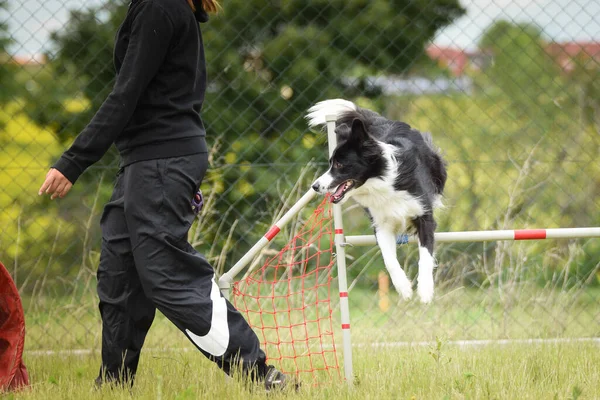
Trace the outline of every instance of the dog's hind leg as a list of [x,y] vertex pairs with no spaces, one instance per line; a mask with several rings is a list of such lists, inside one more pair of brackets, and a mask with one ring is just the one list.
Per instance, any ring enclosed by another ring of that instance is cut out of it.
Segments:
[[393,231],[383,228],[377,228],[375,233],[378,245],[381,251],[384,262],[394,286],[404,299],[409,299],[412,295],[412,284],[398,262],[396,248],[396,236]]
[[436,224],[431,214],[427,214],[412,220],[417,230],[419,246],[419,264],[417,292],[420,298],[423,303],[431,303],[434,293],[434,285],[433,272],[435,265],[435,261],[433,257],[434,235]]

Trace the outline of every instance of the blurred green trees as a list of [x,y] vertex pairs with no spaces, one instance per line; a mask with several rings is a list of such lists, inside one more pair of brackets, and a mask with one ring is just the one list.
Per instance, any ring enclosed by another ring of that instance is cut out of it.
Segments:
[[[9,54],[8,56],[7,47],[11,41],[8,31],[8,23],[4,20],[0,20],[0,55],[4,61],[2,67],[0,67],[0,83],[3,89],[0,93],[0,102],[6,102],[8,92],[4,90],[6,86],[10,81],[10,76],[9,71],[10,65],[8,62]],[[0,13],[4,13],[8,11],[8,0],[0,0]]]
[[[206,50],[209,85],[203,112],[209,143],[212,147],[211,168],[203,186],[205,192],[219,197],[203,222],[207,228],[198,246],[221,246],[234,226],[233,239],[243,245],[228,249],[230,258],[239,257],[254,240],[241,233],[253,229],[256,234],[267,228],[283,197],[301,175],[302,167],[314,159],[323,162],[322,137],[307,132],[302,116],[310,105],[325,98],[357,95],[356,84],[367,74],[386,74],[401,73],[422,57],[425,45],[442,28],[464,13],[457,0],[403,2],[375,1],[296,1],[276,2],[231,0],[225,3],[223,12],[201,26]],[[65,28],[52,34],[53,53],[49,55],[49,63],[28,94],[26,111],[35,122],[53,131],[64,146],[68,145],[90,119],[112,88],[114,76],[112,50],[115,33],[128,8],[117,0],[109,0],[99,8],[71,12]],[[101,205],[109,194],[116,157],[115,150],[83,177],[77,186],[87,185],[86,196],[96,192],[93,188],[101,171],[107,171],[98,201]],[[73,196],[62,201],[68,204],[64,217],[71,221],[84,219],[89,210],[78,206],[80,198]],[[80,224],[78,237],[84,237],[87,224]],[[64,107],[75,100],[79,106]]]
[[[440,230],[452,230],[599,225],[600,191],[598,116],[598,64],[581,61],[572,73],[564,74],[545,50],[546,41],[537,27],[498,21],[483,34],[480,46],[491,54],[493,63],[468,73],[478,87],[471,93],[447,93],[415,96],[402,93],[383,95],[381,91],[365,89],[367,76],[398,78],[407,74],[452,78],[450,74],[439,74],[439,66],[423,57],[424,49],[438,31],[465,13],[455,0],[417,1],[312,0],[276,2],[229,0],[221,14],[202,26],[208,66],[209,85],[203,112],[211,151],[211,166],[202,188],[209,202],[200,226],[194,228],[194,243],[215,263],[228,268],[267,230],[293,188],[302,195],[315,174],[326,166],[325,136],[307,130],[302,115],[314,102],[331,97],[346,97],[407,122],[421,130],[431,132],[450,164],[446,198],[447,209],[439,213]],[[22,101],[5,108],[0,116],[11,125],[2,132],[9,138],[0,181],[6,188],[0,196],[4,210],[0,235],[4,262],[23,265],[23,280],[29,279],[30,288],[49,274],[64,277],[67,283],[75,276],[93,276],[99,240],[98,220],[101,208],[111,192],[117,154],[114,150],[79,180],[72,194],[56,205],[46,200],[30,199],[46,170],[87,123],[113,87],[112,47],[115,33],[127,8],[118,0],[109,0],[99,8],[71,13],[67,26],[52,35],[52,49],[48,64],[31,75]],[[519,259],[517,255],[498,257],[507,247],[456,244],[439,254],[443,273],[453,277],[470,276],[480,285],[481,258],[494,257],[500,271],[512,269]],[[582,267],[574,276],[590,276],[600,251],[592,242],[576,257],[562,244],[531,244],[527,249],[528,260],[563,271],[568,263]],[[369,223],[360,210],[352,210],[346,226],[351,233],[370,233]],[[359,258],[361,249],[349,249],[349,254]],[[277,241],[290,239],[282,234]]]
[[534,25],[523,23],[514,23],[502,20],[495,23],[485,31],[479,43],[479,47],[492,52],[494,61],[487,74],[494,85],[506,95],[510,96],[516,112],[527,115],[532,112],[552,112],[548,108],[553,106],[553,101],[560,93],[561,86],[559,80],[558,67],[545,50],[546,43],[543,39],[541,30]]
[[[18,73],[18,68],[12,60],[8,52],[8,48],[12,41],[8,28],[8,24],[6,20],[0,18],[0,102],[1,105],[6,103],[18,95],[20,87],[15,83],[14,76]],[[5,13],[9,12],[8,0],[0,0],[0,16]],[[0,144],[2,144],[3,137],[0,133]]]

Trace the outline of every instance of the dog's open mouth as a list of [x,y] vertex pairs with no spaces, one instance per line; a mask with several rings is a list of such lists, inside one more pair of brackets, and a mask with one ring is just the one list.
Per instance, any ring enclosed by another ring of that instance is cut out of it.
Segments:
[[347,180],[338,186],[334,193],[331,196],[331,202],[333,203],[337,203],[342,200],[347,192],[354,186],[354,182],[351,180]]

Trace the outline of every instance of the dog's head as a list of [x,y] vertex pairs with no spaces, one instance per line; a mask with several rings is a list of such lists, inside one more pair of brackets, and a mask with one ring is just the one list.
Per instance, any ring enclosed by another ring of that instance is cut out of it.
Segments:
[[354,190],[362,186],[368,179],[382,176],[385,170],[386,162],[382,155],[382,149],[376,140],[369,135],[363,122],[359,119],[354,119],[349,129],[345,126],[340,126],[338,130],[338,138],[340,142],[334,151],[329,161],[330,166],[328,170],[314,182],[312,189],[321,194],[331,193],[331,201],[337,204],[348,198]]

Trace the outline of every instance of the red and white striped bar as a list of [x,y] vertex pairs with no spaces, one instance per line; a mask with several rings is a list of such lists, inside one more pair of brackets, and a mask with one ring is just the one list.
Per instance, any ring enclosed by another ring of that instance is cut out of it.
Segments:
[[221,276],[219,280],[219,287],[222,291],[225,297],[229,297],[229,290],[233,280],[241,271],[245,266],[251,262],[254,258],[280,231],[284,227],[289,223],[291,219],[303,209],[317,194],[314,190],[311,189],[303,195],[301,199],[292,206],[266,233],[260,240],[253,245],[253,246],[231,269]]
[[[600,227],[586,227],[582,228],[569,228],[535,229],[503,230],[470,231],[454,232],[439,232],[435,233],[435,241],[440,243],[445,242],[479,242],[509,240],[527,240],[560,239],[589,238],[600,237]],[[376,240],[374,235],[345,236],[345,244],[355,246],[368,246],[376,244]],[[410,235],[408,243],[416,243],[416,237]]]

